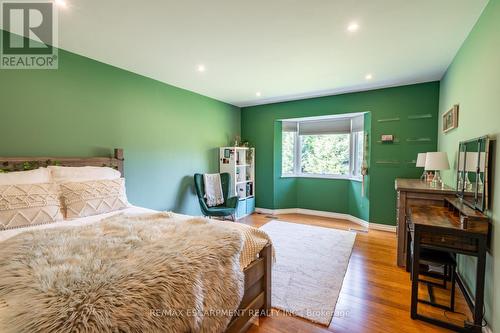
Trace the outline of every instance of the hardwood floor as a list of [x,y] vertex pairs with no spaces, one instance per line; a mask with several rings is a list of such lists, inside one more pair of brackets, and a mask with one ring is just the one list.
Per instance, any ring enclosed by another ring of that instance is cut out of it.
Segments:
[[[259,319],[258,326],[250,327],[249,333],[270,333],[311,332],[315,333],[336,332],[432,332],[450,332],[444,329],[410,318],[410,306],[411,284],[408,272],[396,266],[396,235],[392,233],[379,231],[358,232],[348,268],[336,307],[336,313],[342,314],[334,317],[329,327],[318,325],[297,317],[287,316],[277,310],[273,312],[271,316]],[[348,230],[349,229],[364,230],[361,226],[348,221],[326,218],[295,214],[289,214],[272,217],[261,214],[254,214],[241,220],[244,223],[258,227],[274,219],[297,223]],[[454,319],[457,324],[463,323],[464,315],[457,313],[445,313],[439,309],[419,303],[419,313],[430,315],[443,320],[447,317]],[[460,292],[457,287],[457,302],[456,311],[464,313],[470,318],[470,314]],[[449,295],[435,287],[435,298],[442,303],[447,304]],[[420,298],[428,298],[424,284],[420,284]]]

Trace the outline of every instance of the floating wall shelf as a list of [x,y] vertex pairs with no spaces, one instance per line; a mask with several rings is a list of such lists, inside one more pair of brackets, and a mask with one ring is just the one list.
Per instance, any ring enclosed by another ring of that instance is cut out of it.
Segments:
[[382,123],[387,122],[393,122],[400,121],[400,118],[398,117],[394,117],[396,118],[389,118],[379,119],[376,121]]
[[412,143],[427,143],[432,142],[432,139],[428,137],[423,137],[419,138],[407,138],[406,141]]
[[400,161],[394,160],[378,160],[374,163],[384,165],[399,165],[400,163]]
[[384,142],[380,140],[376,141],[376,143],[384,145],[389,145],[400,144],[400,140],[396,138],[395,137],[394,141],[390,142],[391,141],[387,142]]
[[408,118],[409,120],[413,120],[428,119],[432,118],[432,114],[418,114],[414,115],[409,115]]

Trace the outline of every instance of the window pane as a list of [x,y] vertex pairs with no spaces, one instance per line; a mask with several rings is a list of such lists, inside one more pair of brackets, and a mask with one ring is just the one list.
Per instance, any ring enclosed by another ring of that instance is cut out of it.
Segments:
[[327,135],[305,135],[301,136],[301,172],[307,174],[343,175],[349,174],[349,156],[350,134],[329,134]]
[[295,148],[295,132],[282,132],[282,174],[294,174],[294,160],[295,152],[294,154]]
[[364,140],[364,132],[356,132],[352,134],[355,136],[355,157],[354,155],[355,160],[353,173],[356,177],[361,175],[361,169],[363,160]]

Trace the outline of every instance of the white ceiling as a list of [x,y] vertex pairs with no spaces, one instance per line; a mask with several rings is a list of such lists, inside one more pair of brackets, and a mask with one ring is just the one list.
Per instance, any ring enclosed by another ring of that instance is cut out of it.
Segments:
[[[246,0],[149,0],[64,0],[68,6],[59,10],[59,46],[64,49],[173,85],[239,106],[245,106],[315,96],[436,80],[440,79],[485,6],[488,0]],[[357,21],[360,27],[356,33],[349,33],[346,28],[351,21]],[[204,73],[197,72],[199,63],[207,67]],[[364,76],[373,73],[373,79],[368,81]],[[258,90],[262,96],[255,96]]]

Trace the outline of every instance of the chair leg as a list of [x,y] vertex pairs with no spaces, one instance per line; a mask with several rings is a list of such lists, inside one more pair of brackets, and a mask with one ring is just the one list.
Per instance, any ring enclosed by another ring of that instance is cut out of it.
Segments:
[[456,276],[456,268],[457,267],[453,266],[451,268],[451,290],[450,299],[451,297],[450,304],[450,308],[453,313],[455,310],[455,294]]

